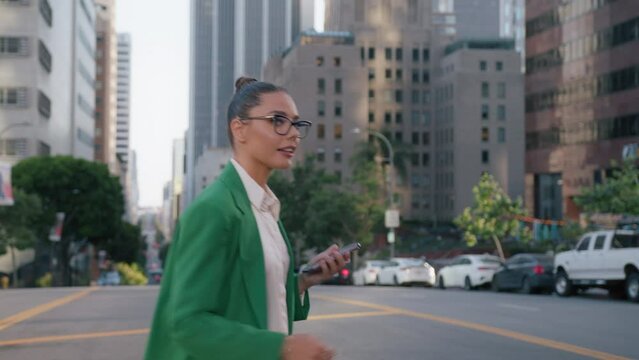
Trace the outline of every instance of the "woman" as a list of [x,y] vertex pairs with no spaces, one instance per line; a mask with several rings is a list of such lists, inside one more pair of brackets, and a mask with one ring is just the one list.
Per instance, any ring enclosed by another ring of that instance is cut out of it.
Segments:
[[292,321],[306,319],[309,309],[308,288],[329,278],[343,267],[349,256],[340,255],[336,246],[331,247],[310,261],[321,265],[322,272],[314,275],[294,275],[291,247],[279,219],[279,202],[266,184],[272,169],[289,169],[297,146],[310,127],[310,122],[300,121],[295,103],[285,89],[249,78],[240,78],[236,83],[236,92],[228,109],[228,128],[234,155],[217,181],[207,188],[182,215],[176,229],[167,262],[146,353],[146,360],[227,359],[283,359],[308,360],[331,359],[334,353],[323,344],[309,335],[292,335]]

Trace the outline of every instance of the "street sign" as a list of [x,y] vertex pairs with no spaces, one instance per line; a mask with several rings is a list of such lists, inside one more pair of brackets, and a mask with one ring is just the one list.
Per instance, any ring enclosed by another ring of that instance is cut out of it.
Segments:
[[388,232],[387,236],[387,240],[389,244],[391,244],[395,243],[395,232],[391,230],[391,231]]
[[56,219],[55,224],[51,229],[49,236],[49,240],[55,242],[57,242],[61,240],[65,215],[66,214],[62,212],[58,212],[57,214],[56,212]]
[[12,191],[11,178],[11,165],[6,163],[0,163],[0,206],[10,206],[14,205],[14,200]]
[[400,224],[400,218],[399,211],[397,210],[387,210],[385,213],[385,227],[390,228],[398,228]]

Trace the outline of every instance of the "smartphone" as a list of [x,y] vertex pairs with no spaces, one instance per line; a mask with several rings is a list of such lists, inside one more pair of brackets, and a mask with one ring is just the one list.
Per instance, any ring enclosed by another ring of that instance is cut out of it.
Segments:
[[[339,251],[341,255],[345,255],[358,250],[361,248],[361,244],[357,242],[346,245],[339,249]],[[319,264],[308,265],[308,264],[303,266],[301,272],[307,274],[311,274],[320,273],[322,270]]]

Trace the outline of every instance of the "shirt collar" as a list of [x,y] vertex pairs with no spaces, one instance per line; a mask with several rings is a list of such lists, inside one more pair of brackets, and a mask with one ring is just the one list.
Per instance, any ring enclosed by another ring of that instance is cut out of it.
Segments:
[[231,159],[231,162],[237,171],[246,190],[249,200],[253,207],[262,212],[266,212],[271,213],[276,220],[279,219],[280,209],[280,202],[268,186],[267,185],[266,190],[259,185],[246,171],[235,159]]

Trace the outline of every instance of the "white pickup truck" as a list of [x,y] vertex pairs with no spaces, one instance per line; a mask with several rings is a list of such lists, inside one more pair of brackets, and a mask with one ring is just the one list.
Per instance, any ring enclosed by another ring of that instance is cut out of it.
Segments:
[[639,232],[626,230],[605,230],[592,232],[584,234],[573,250],[559,253],[555,256],[554,266],[555,274],[555,291],[561,296],[569,296],[574,293],[576,289],[584,289],[590,287],[599,287],[608,289],[612,293],[620,293],[624,291],[629,300],[639,302]]

